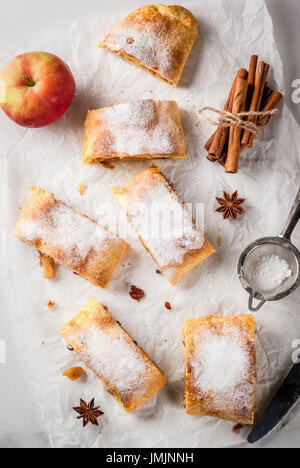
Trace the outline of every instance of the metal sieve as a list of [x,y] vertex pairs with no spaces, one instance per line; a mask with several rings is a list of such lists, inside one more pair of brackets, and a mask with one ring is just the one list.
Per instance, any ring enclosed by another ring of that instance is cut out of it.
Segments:
[[[280,235],[276,237],[267,237],[261,238],[250,244],[242,253],[239,259],[237,270],[239,278],[244,288],[249,294],[249,302],[248,306],[250,311],[256,312],[263,306],[266,301],[273,301],[281,299],[292,293],[300,285],[300,253],[296,247],[291,243],[291,235],[299,220],[300,216],[300,188],[297,195],[287,221],[285,227]],[[292,272],[291,277],[287,278],[281,285],[272,290],[258,290],[253,281],[253,270],[258,260],[263,256],[269,255],[275,255],[285,260],[288,264]],[[259,301],[258,305],[254,306],[253,301],[255,298]]]

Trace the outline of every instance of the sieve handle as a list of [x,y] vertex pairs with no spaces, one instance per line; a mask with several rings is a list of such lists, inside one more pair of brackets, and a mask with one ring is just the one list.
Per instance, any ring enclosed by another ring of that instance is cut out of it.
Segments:
[[289,240],[290,240],[292,233],[298,222],[300,217],[300,189],[299,189],[288,218],[285,226],[281,234],[281,236]]
[[262,299],[255,308],[253,305],[253,301],[254,297],[255,296],[249,295],[249,299],[248,306],[249,310],[253,312],[257,312],[264,304],[266,302],[265,299]]

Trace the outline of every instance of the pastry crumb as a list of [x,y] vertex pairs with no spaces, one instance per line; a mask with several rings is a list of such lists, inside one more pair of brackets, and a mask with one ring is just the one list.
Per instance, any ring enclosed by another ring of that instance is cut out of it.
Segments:
[[40,259],[40,265],[43,269],[44,277],[44,279],[54,279],[56,276],[56,272],[55,263],[53,258],[43,254],[41,252],[39,253]]
[[49,300],[47,305],[49,309],[50,308],[53,308],[55,306],[55,302],[51,300]]
[[62,375],[68,378],[73,381],[75,381],[77,380],[83,375],[84,371],[82,367],[74,367],[64,371]]
[[243,425],[239,423],[240,424],[236,424],[233,428],[233,432],[237,434],[239,434],[241,430],[243,427]]
[[169,310],[173,309],[172,308],[170,303],[169,302],[165,302],[165,308]]
[[103,161],[102,163],[101,161],[101,164],[104,168],[112,170],[115,168],[115,165],[111,163]]
[[217,238],[217,246],[220,247],[222,246],[222,238],[223,237],[219,236]]
[[79,183],[78,187],[78,191],[81,196],[83,196],[86,190],[87,186],[85,184],[81,183]]

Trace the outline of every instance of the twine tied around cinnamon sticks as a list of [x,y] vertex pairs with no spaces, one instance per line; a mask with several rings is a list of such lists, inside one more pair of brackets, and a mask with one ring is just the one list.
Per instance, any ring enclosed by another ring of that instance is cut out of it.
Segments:
[[[259,129],[267,124],[272,116],[279,111],[275,108],[282,98],[282,94],[278,92],[274,92],[271,88],[267,86],[267,77],[271,66],[261,61],[257,66],[258,59],[258,55],[253,55],[250,61],[249,72],[245,69],[239,70],[235,78],[223,111],[208,107],[206,107],[200,110],[200,118],[218,127],[214,134],[209,138],[204,147],[208,152],[207,158],[212,162],[217,161],[225,167],[225,172],[230,173],[234,173],[238,172],[238,165],[241,152],[247,147],[252,147],[254,138],[258,136]],[[217,122],[201,114],[207,109],[220,115]]]
[[[210,107],[204,107],[199,110],[199,118],[204,121],[212,125],[224,128],[229,127],[238,127],[244,130],[248,131],[256,137],[258,137],[260,128],[267,125],[271,116],[279,112],[278,108],[266,112],[260,111],[254,111],[242,112],[235,114],[231,112],[227,111],[221,111],[217,109]],[[206,111],[210,111],[219,114],[219,118],[218,121],[213,120],[201,114]],[[244,120],[244,118],[250,116],[258,118],[258,123],[256,124],[250,121]]]

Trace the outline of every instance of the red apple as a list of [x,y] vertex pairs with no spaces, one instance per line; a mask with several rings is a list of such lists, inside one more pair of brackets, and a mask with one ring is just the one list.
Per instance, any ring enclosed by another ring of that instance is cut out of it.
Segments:
[[69,107],[73,99],[75,90],[75,83],[74,78],[68,66],[59,58],[52,54],[44,52],[34,52],[22,54],[16,57],[0,72],[0,105],[9,118],[21,126],[35,128],[42,127],[52,123],[59,119],[66,111]]

